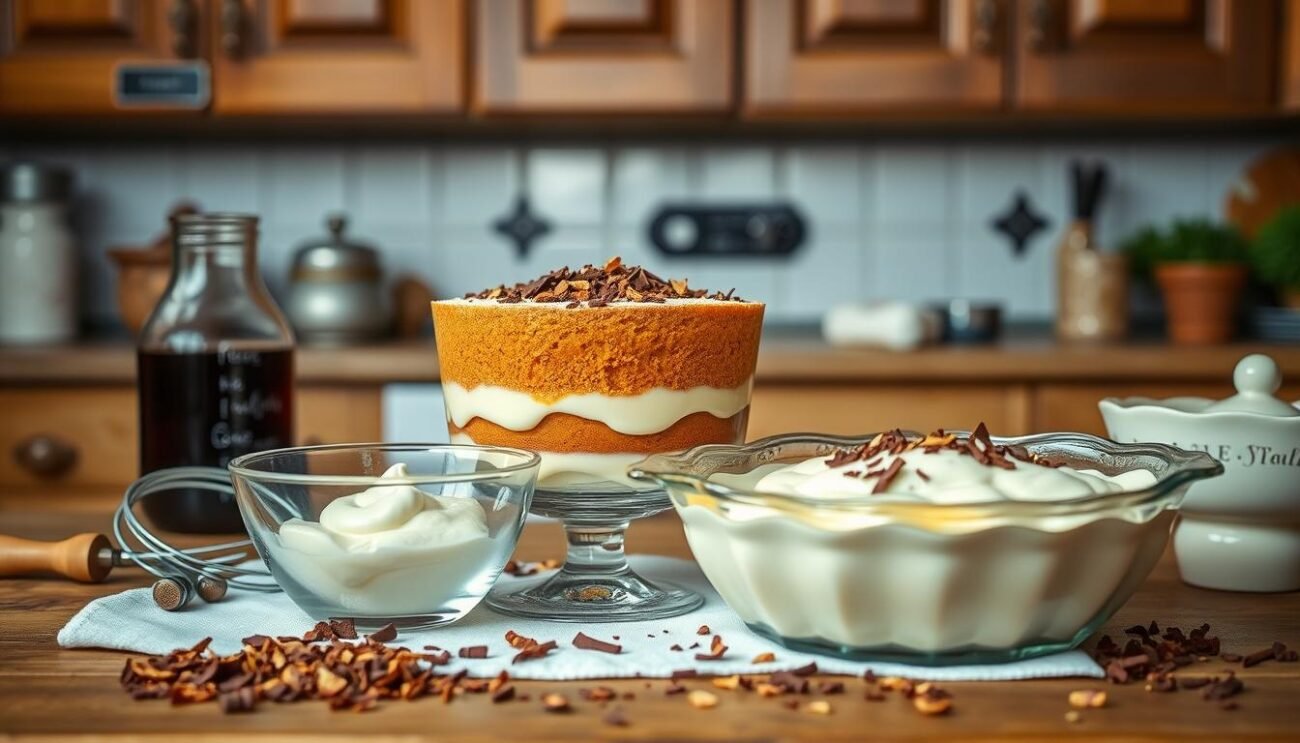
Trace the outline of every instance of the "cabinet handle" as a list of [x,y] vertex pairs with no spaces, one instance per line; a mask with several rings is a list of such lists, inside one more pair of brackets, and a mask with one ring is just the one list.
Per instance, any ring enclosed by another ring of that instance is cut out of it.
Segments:
[[972,36],[972,41],[976,50],[984,54],[990,54],[998,52],[998,24],[1000,12],[998,0],[977,0],[974,16],[974,30]]
[[198,12],[196,0],[173,0],[168,16],[173,36],[172,46],[174,54],[181,58],[194,58],[197,53],[197,38]]
[[241,57],[244,52],[246,27],[248,21],[242,0],[222,0],[220,45],[227,56],[236,59]]
[[78,457],[77,449],[71,444],[53,435],[35,435],[16,444],[13,450],[14,460],[24,469],[36,477],[44,479],[57,479],[69,473],[76,464]]
[[1030,47],[1033,51],[1041,53],[1049,51],[1051,45],[1052,29],[1055,11],[1051,0],[1032,0],[1029,10],[1028,41]]

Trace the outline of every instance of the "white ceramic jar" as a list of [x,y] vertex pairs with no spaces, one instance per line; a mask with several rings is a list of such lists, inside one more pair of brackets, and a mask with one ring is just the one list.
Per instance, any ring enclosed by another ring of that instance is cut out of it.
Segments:
[[71,340],[77,334],[77,250],[75,237],[69,224],[67,201],[71,191],[71,174],[65,170],[24,162],[9,166],[0,171],[0,343],[13,344],[55,343]]
[[1272,358],[1255,353],[1240,360],[1233,375],[1238,394],[1221,401],[1190,397],[1156,400],[1145,398],[1104,399],[1099,405],[1110,436],[1119,442],[1158,442],[1209,453],[1225,466],[1225,476],[1193,485],[1184,501],[1173,541],[1182,579],[1192,585],[1223,590],[1265,592],[1300,591],[1300,407],[1272,396],[1281,384],[1279,369]]

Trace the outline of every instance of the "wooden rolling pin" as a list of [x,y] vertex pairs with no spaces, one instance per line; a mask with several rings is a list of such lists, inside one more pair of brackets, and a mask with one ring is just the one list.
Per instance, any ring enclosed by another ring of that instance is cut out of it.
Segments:
[[0,534],[0,577],[13,577],[29,575],[35,573],[51,573],[81,582],[91,583],[103,581],[115,566],[124,564],[119,551],[114,549],[104,534],[82,533],[61,541],[52,542],[24,539]]

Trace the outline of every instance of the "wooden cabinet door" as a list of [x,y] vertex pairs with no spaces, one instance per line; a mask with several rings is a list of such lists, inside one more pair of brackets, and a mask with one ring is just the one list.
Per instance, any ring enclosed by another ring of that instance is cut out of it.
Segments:
[[1271,0],[1020,0],[1017,45],[1017,100],[1019,108],[1125,114],[1153,114],[1262,112],[1272,107],[1279,5]]
[[732,106],[733,8],[732,0],[479,0],[474,34],[477,42],[474,96],[476,109],[488,114],[553,113],[662,113],[721,112]]
[[[119,62],[169,61],[198,52],[198,1],[146,0],[0,0],[0,113],[40,115],[55,114],[97,114],[115,111],[114,90],[115,69]],[[179,7],[188,8],[189,15],[174,12]]]
[[745,60],[744,111],[749,116],[848,115],[882,113],[942,113],[956,111],[996,110],[1003,102],[1003,66],[1001,55],[1008,0],[747,0],[744,33]]
[[461,0],[216,0],[212,15],[215,80],[213,110],[219,114],[339,113],[370,114],[460,111],[463,103],[463,5]]

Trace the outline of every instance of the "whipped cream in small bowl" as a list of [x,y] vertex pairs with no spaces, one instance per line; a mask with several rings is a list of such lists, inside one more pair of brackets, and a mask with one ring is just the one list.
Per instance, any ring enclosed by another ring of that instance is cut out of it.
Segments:
[[390,623],[411,630],[456,621],[480,602],[499,576],[516,545],[532,497],[541,459],[533,452],[502,447],[419,444],[343,444],[274,450],[241,456],[229,464],[241,514],[252,539],[271,574],[288,596],[314,620],[351,618],[359,629],[372,630]]
[[1011,661],[1075,648],[1118,609],[1142,583],[1164,550],[1178,506],[1191,482],[1223,472],[1210,456],[1157,444],[1123,445],[1085,434],[1050,434],[1013,438],[991,438],[982,426],[974,432],[936,432],[927,436],[901,430],[862,438],[790,433],[739,446],[707,445],[681,453],[652,456],[629,470],[631,478],[657,481],[669,491],[697,561],[719,594],[753,631],[796,649],[863,659],[891,659],[933,665]]

